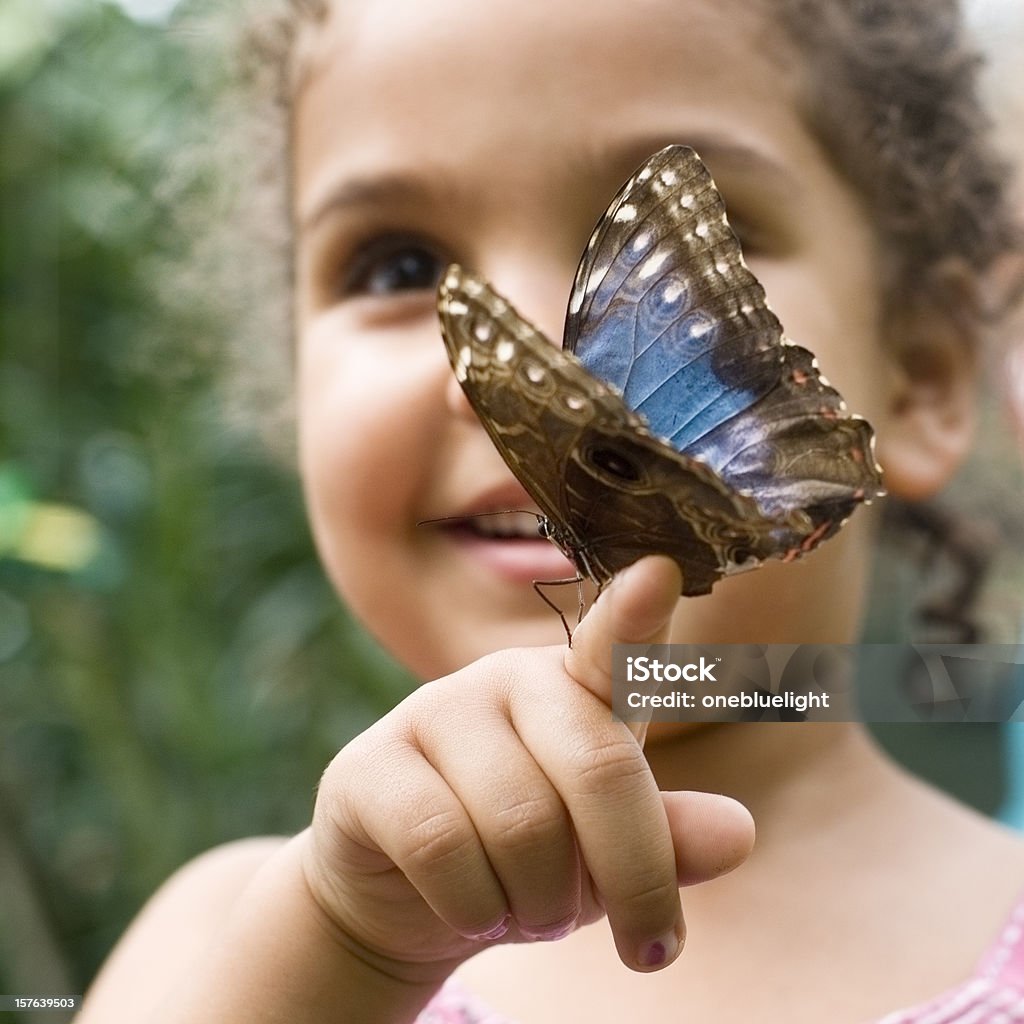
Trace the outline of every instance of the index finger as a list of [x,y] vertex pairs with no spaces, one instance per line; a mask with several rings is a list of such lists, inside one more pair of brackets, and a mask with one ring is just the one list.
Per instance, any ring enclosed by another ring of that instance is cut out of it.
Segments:
[[[564,667],[570,676],[609,706],[612,702],[612,644],[668,643],[671,620],[681,589],[681,574],[675,562],[666,556],[647,556],[620,573],[602,593],[574,632],[572,645],[564,654]],[[630,729],[642,744],[646,731],[646,724],[630,724]]]

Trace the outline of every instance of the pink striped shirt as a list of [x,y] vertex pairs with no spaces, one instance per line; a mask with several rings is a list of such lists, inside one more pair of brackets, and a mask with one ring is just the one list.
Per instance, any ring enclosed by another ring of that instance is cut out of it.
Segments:
[[[992,947],[988,950],[969,979],[924,1004],[888,1014],[875,1024],[1011,1024],[1024,1021],[1024,900],[1015,909]],[[449,981],[418,1017],[416,1024],[513,1024],[508,1019],[494,1013],[453,981]]]

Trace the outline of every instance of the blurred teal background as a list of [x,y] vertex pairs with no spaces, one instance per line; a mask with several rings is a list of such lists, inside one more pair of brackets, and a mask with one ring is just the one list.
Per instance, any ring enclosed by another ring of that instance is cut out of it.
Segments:
[[[121,5],[93,0],[5,0],[0,8],[0,772],[0,993],[79,993],[139,905],[170,872],[197,852],[236,836],[299,830],[308,820],[316,778],[337,749],[406,693],[410,683],[347,618],[319,572],[292,474],[223,422],[219,407],[216,325],[187,300],[177,306],[156,286],[169,260],[188,249],[164,184],[166,172],[204,111],[178,37],[159,20],[174,4],[153,0]],[[943,727],[890,730],[882,739],[914,766],[991,813],[1005,796],[1005,763],[999,729]],[[890,609],[879,603],[874,618],[891,625]],[[886,584],[879,591],[898,601],[899,589]]]

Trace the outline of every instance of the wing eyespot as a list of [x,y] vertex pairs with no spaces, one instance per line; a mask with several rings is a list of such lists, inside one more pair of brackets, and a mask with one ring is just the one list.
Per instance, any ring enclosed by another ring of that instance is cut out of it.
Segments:
[[618,451],[609,447],[591,446],[585,453],[585,459],[594,468],[619,480],[634,483],[639,481],[643,478],[643,474],[639,467],[630,459]]

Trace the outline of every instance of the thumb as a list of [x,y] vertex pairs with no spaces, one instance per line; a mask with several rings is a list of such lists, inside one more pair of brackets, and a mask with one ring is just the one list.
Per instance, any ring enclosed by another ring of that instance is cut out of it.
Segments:
[[681,576],[676,563],[666,556],[647,556],[621,572],[603,592],[573,633],[572,645],[564,654],[564,666],[570,676],[610,706],[612,702],[612,644],[664,643],[668,641],[671,619],[681,592]]

